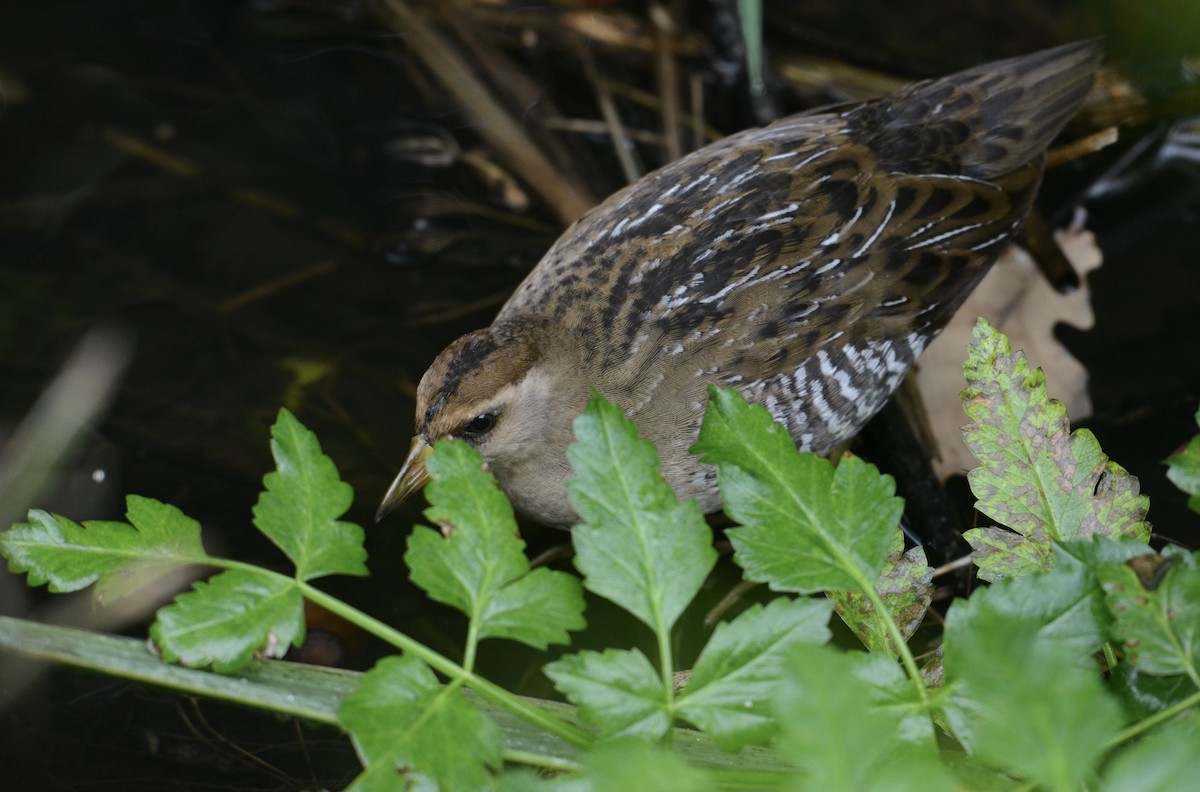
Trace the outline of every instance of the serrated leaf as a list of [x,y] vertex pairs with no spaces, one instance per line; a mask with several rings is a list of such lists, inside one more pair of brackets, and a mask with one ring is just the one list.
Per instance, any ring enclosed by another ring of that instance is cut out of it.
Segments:
[[[897,624],[906,639],[911,637],[919,627],[932,600],[933,588],[932,582],[933,570],[928,564],[923,548],[919,546],[903,551],[903,534],[898,529],[893,533],[892,544],[874,588],[888,608],[891,619]],[[833,601],[836,612],[871,652],[883,652],[894,658],[900,655],[884,622],[878,618],[874,607],[864,593],[856,591],[831,591],[826,595]]]
[[971,557],[979,570],[978,575],[982,580],[995,582],[1009,578],[1019,578],[1048,570],[1053,556],[1051,540],[1041,528],[1033,529],[1030,534],[1024,536],[1002,528],[988,526],[964,531],[963,536],[972,549]]
[[442,792],[485,789],[491,785],[491,773],[502,765],[501,732],[495,723],[468,703],[459,687],[442,687],[427,666],[415,658],[394,656],[382,659],[362,680],[357,689],[344,700],[338,712],[339,720],[353,739],[366,769],[348,788],[348,792],[390,792],[407,786],[402,782],[422,776],[433,781]]
[[855,677],[866,685],[869,699],[872,705],[900,719],[895,734],[900,740],[917,746],[924,750],[931,747],[935,740],[934,724],[930,716],[928,703],[922,700],[902,668],[894,659],[883,653],[845,652],[850,670]]
[[937,760],[932,734],[920,746],[900,739],[905,712],[875,704],[872,691],[856,673],[855,653],[845,653],[828,646],[800,644],[794,646],[787,661],[785,679],[774,699],[782,731],[777,747],[782,757],[796,763],[802,774],[797,789],[827,792],[855,792],[868,789],[909,790],[953,790],[953,781]]
[[1120,699],[1131,720],[1144,719],[1177,705],[1197,694],[1197,684],[1184,674],[1165,676],[1143,673],[1137,666],[1122,661],[1110,670],[1110,688]]
[[1200,734],[1195,726],[1177,720],[1122,751],[1105,768],[1097,792],[1127,792],[1132,789],[1141,792],[1193,792],[1200,774],[1200,751],[1196,750],[1200,742]]
[[943,764],[958,780],[958,789],[973,792],[1011,792],[1020,788],[1009,775],[1001,771],[980,764],[959,747],[948,742],[943,748]]
[[[1193,511],[1200,512],[1200,435],[1195,435],[1184,449],[1164,460],[1168,466],[1167,476],[1178,488],[1189,495],[1188,505]],[[1196,413],[1196,421],[1200,425],[1200,412]]]
[[827,590],[858,590],[878,577],[903,508],[902,500],[894,496],[894,481],[857,457],[845,457],[835,469],[828,461],[811,454],[799,454],[790,436],[760,405],[750,405],[735,391],[710,388],[708,405],[698,441],[691,451],[702,455],[702,462],[718,465],[719,483],[727,514],[743,526],[726,531],[736,550],[735,559],[752,580],[767,582],[774,590],[805,593]]
[[1111,633],[1124,648],[1126,660],[1145,673],[1159,675],[1188,674],[1200,687],[1200,566],[1195,555],[1176,553],[1166,561],[1170,566],[1156,587],[1147,589],[1129,564],[1108,565],[1096,570],[1105,592],[1107,605],[1113,617]]
[[765,606],[754,605],[731,622],[719,624],[697,660],[687,685],[677,699],[677,712],[683,718],[709,734],[717,745],[725,750],[736,751],[749,744],[762,744],[775,735],[776,725],[773,715],[773,698],[781,677],[784,660],[791,647],[800,642],[825,643],[832,637],[828,624],[832,603],[805,599],[792,600],[780,597]]
[[428,520],[442,527],[442,533],[419,525],[409,538],[405,559],[413,581],[434,599],[462,610],[474,623],[479,638],[504,637],[539,648],[569,642],[568,631],[582,629],[584,604],[580,582],[572,575],[543,568],[531,571],[510,505],[476,451],[463,441],[439,441],[425,463],[432,479],[426,494],[432,506],[424,512]]
[[[1106,639],[1105,626],[1107,619],[1102,590],[1093,570],[1112,560],[1118,561],[1145,550],[1145,546],[1134,540],[1112,540],[1105,537],[1094,537],[1089,540],[1075,540],[1055,547],[1055,559],[1052,569],[1019,579],[1008,578],[973,592],[970,599],[955,601],[955,623],[970,623],[982,611],[993,611],[1018,621],[1048,639],[1060,644],[1076,657],[1085,658],[1098,651]],[[974,725],[977,721],[976,704],[959,688],[951,687],[943,712],[947,724],[962,744],[970,749],[976,744]]]
[[1122,723],[1119,705],[1102,689],[1097,669],[1069,643],[1040,629],[1039,625],[985,603],[970,608],[956,601],[948,614],[945,635],[945,669],[948,682],[955,686],[958,708],[972,717],[967,743],[972,754],[984,762],[1050,790],[1065,792],[1078,790],[1094,768]]
[[1099,559],[1124,558],[1145,548],[1131,539],[1120,542],[1100,536],[1090,540],[1077,540],[1054,547],[1055,559],[1051,569],[1023,579],[1009,578],[975,591],[969,599],[955,603],[959,618],[970,621],[979,610],[990,609],[1018,620],[1047,637],[1067,645],[1078,657],[1085,657],[1099,650],[1105,640],[1103,594],[1093,570],[1104,563]]
[[664,695],[663,681],[650,662],[639,650],[608,649],[602,653],[588,650],[563,657],[546,665],[543,672],[555,683],[556,688],[578,707],[581,720],[595,727],[606,737],[640,737],[659,740],[672,725]]
[[353,489],[340,479],[336,466],[322,451],[315,435],[301,424],[286,408],[282,408],[272,428],[271,451],[276,463],[276,471],[264,475],[264,487],[253,510],[255,524],[295,565],[297,579],[308,580],[332,574],[363,576],[367,574],[363,529],[358,525],[338,519],[349,509],[353,499]]
[[293,580],[264,571],[230,570],[195,584],[193,590],[177,597],[174,603],[159,610],[149,633],[164,659],[191,667],[211,667],[221,673],[236,671],[256,653],[266,657],[282,657],[290,645],[298,645],[303,642],[305,627],[302,596]]
[[1071,433],[1064,406],[1048,397],[1042,369],[1031,369],[1024,353],[1013,353],[1007,338],[982,318],[976,324],[964,372],[969,385],[963,392],[964,409],[972,421],[963,431],[967,445],[981,464],[967,476],[982,512],[1020,535],[1016,536],[992,529],[978,529],[966,532],[983,579],[994,580],[1048,568],[1051,558],[1050,542],[1096,535],[1129,536],[1148,541],[1149,527],[1145,520],[1148,499],[1140,494],[1138,480],[1103,454],[1094,436],[1085,429]]
[[201,542],[199,524],[173,506],[131,494],[127,499],[127,514],[130,524],[106,521],[86,521],[82,526],[64,517],[39,510],[30,510],[28,523],[19,523],[0,535],[0,553],[7,557],[10,571],[27,573],[30,586],[48,584],[50,591],[57,593],[76,591],[96,583],[96,599],[105,603],[132,594],[168,572],[189,564],[200,564],[209,561]]
[[652,443],[639,438],[635,425],[626,419],[619,408],[595,394],[573,426],[578,442],[568,447],[568,457],[576,477],[566,484],[572,503],[585,522],[572,531],[576,566],[585,577],[585,587],[624,608],[657,632],[668,630],[698,591],[716,561],[710,531],[694,499],[677,504],[675,495],[658,471],[658,454]]

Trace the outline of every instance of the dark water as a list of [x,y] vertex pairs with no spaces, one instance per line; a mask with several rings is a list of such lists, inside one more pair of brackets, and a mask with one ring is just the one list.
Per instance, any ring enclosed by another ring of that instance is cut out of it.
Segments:
[[[0,425],[8,431],[21,420],[78,340],[93,327],[117,328],[131,340],[133,359],[105,416],[84,439],[70,469],[32,503],[77,519],[118,518],[126,491],[168,500],[204,522],[208,547],[273,566],[281,559],[249,526],[249,511],[268,466],[267,429],[283,404],[314,430],[358,496],[349,518],[366,525],[408,445],[414,385],[437,350],[463,331],[483,325],[562,228],[557,211],[489,181],[480,133],[365,2],[85,2],[10,3],[0,27],[0,326]],[[1160,460],[1197,430],[1191,418],[1200,397],[1196,319],[1200,314],[1200,180],[1187,162],[1155,162],[1152,143],[1120,189],[1088,204],[1107,262],[1093,280],[1098,326],[1061,334],[1092,372],[1096,432],[1106,451],[1142,479],[1157,527],[1179,538],[1195,537],[1196,524],[1161,474]],[[197,715],[188,701],[69,673],[55,673],[1,716],[0,769],[5,788],[42,789],[221,788],[337,787],[353,762],[335,734],[270,723],[240,731],[243,715],[201,704],[220,732],[268,760],[276,771],[249,765],[196,734]],[[1165,3],[1154,18],[1128,4],[1090,5],[906,3],[911,5],[781,3],[773,7],[768,44],[779,54],[831,53],[905,75],[927,74],[1107,30],[1116,61],[1163,103],[1112,152],[1049,176],[1044,203],[1048,215],[1062,214],[1103,170],[1144,136],[1164,134],[1186,86],[1174,54],[1200,54],[1200,40],[1186,38],[1188,6]],[[329,589],[451,654],[460,623],[410,591],[400,561],[406,527],[420,516],[415,503],[367,534],[373,578],[331,582]],[[509,36],[518,66],[568,117],[600,117],[580,63],[547,31],[563,24],[559,5],[514,4],[524,15]],[[727,132],[754,122],[751,109],[718,74],[738,71],[736,53],[721,46],[722,3],[680,4],[706,45],[683,56],[683,71],[703,77],[714,125]],[[621,177],[605,138],[564,134],[586,188],[600,197],[620,186]],[[490,645],[482,654],[495,678],[546,695],[530,652]],[[644,56],[590,46],[605,75],[653,91],[654,81]],[[595,643],[634,641],[629,623],[594,610]],[[46,596],[0,587],[5,612],[45,607]],[[656,115],[629,105],[630,122],[653,128]],[[530,542],[541,548],[562,537],[534,531]],[[366,665],[373,655],[368,643],[348,662]],[[648,167],[662,154],[648,146],[640,155]],[[800,108],[782,92],[780,110]]]

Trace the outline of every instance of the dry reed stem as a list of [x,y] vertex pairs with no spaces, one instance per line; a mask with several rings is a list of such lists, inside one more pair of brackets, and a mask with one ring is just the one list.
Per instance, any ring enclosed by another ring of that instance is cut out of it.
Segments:
[[472,71],[463,58],[458,54],[402,0],[382,0],[380,7],[382,19],[422,61],[440,83],[457,99],[465,114],[472,119],[480,135],[514,173],[519,174],[565,224],[572,222],[597,203],[584,189],[567,181]]

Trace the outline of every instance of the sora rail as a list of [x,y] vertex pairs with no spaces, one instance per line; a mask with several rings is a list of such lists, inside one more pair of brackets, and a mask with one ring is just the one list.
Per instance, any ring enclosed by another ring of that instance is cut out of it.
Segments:
[[593,387],[623,409],[660,451],[663,476],[680,497],[696,497],[706,513],[721,507],[715,470],[687,452],[697,437],[709,383],[736,389],[785,424],[800,450],[824,453],[853,435],[883,406],[909,368],[1017,233],[1039,186],[1045,150],[1088,93],[1101,54],[1096,42],[1082,42],[981,66],[945,78],[917,83],[884,98],[841,111],[797,115],[707,145],[616,193],[566,230],[502,308],[491,326],[455,340],[436,358],[417,388],[416,434],[408,457],[378,510],[380,519],[427,481],[423,462],[433,440],[457,436],[477,448],[518,511],[547,525],[568,526],[577,518],[565,491],[573,419],[581,413]]

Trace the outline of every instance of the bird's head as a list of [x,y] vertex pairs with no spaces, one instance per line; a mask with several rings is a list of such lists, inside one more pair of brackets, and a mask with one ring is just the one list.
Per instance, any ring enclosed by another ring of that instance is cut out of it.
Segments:
[[[382,502],[375,518],[382,519],[428,481],[425,460],[437,440],[456,437],[475,447],[517,508],[544,522],[555,524],[555,515],[539,504],[557,502],[566,507],[565,480],[570,475],[564,452],[571,439],[571,420],[582,410],[588,387],[581,373],[559,363],[555,345],[544,327],[503,323],[469,333],[443,349],[423,377],[417,389],[415,431],[409,455]],[[572,513],[561,516],[564,522],[570,521]]]

